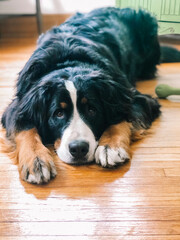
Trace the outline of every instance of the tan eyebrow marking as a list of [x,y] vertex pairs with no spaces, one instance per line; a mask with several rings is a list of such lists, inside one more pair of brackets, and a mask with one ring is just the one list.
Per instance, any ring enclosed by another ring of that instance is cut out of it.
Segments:
[[67,103],[63,102],[60,102],[60,105],[62,109],[68,108],[67,107]]
[[81,100],[82,105],[83,104],[86,104],[87,102],[87,100],[84,96]]

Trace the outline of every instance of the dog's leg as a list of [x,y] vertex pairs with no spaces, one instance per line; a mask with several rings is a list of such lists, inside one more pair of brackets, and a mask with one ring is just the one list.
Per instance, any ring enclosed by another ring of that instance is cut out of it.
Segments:
[[56,176],[56,169],[51,155],[49,150],[42,144],[40,137],[35,128],[28,130],[19,132],[16,136],[15,138],[16,144],[16,148],[18,160],[20,174],[23,180],[27,181],[27,182],[39,184],[48,182],[51,178]]
[[123,122],[118,124],[110,126],[103,134],[99,141],[99,145],[95,153],[95,158],[96,162],[104,167],[112,167],[119,164],[123,163],[128,160],[130,159],[130,153],[129,149],[131,134],[131,129],[130,126],[132,125],[126,122]]

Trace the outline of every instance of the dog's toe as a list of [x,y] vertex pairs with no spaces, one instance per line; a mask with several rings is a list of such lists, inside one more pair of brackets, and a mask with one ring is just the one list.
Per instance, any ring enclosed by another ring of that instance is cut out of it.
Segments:
[[113,167],[117,165],[121,164],[130,159],[130,157],[126,150],[123,148],[111,148],[108,146],[99,146],[96,151],[95,156],[95,160],[97,164],[99,164],[104,167]]
[[56,170],[54,163],[52,160],[46,161],[41,160],[39,157],[35,157],[37,158],[33,161],[33,166],[23,165],[21,172],[22,179],[30,183],[38,184],[47,183],[50,179],[55,177],[57,173]]

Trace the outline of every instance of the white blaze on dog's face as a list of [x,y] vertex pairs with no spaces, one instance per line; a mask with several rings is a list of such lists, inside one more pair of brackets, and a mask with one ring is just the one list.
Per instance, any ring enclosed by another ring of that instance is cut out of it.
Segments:
[[69,124],[65,129],[61,138],[60,144],[56,149],[57,154],[61,160],[69,164],[81,164],[93,161],[95,152],[97,146],[97,142],[93,133],[91,129],[83,120],[80,113],[79,113],[77,105],[77,90],[75,87],[74,83],[71,81],[65,81],[65,86],[70,95],[73,106],[73,111]]

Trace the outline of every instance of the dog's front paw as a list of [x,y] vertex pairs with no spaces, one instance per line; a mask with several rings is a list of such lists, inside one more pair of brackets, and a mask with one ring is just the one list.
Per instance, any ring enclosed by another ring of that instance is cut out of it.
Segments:
[[97,164],[99,164],[104,167],[110,167],[108,168],[115,167],[117,165],[119,165],[130,159],[130,157],[126,150],[125,149],[120,147],[121,148],[111,148],[108,146],[98,146],[98,147],[95,153],[95,160]]
[[30,183],[39,184],[47,183],[50,179],[55,177],[57,173],[56,170],[56,168],[52,159],[49,159],[45,161],[38,157],[35,158],[35,159],[28,161],[23,162],[23,163],[20,168],[21,175],[22,179]]

